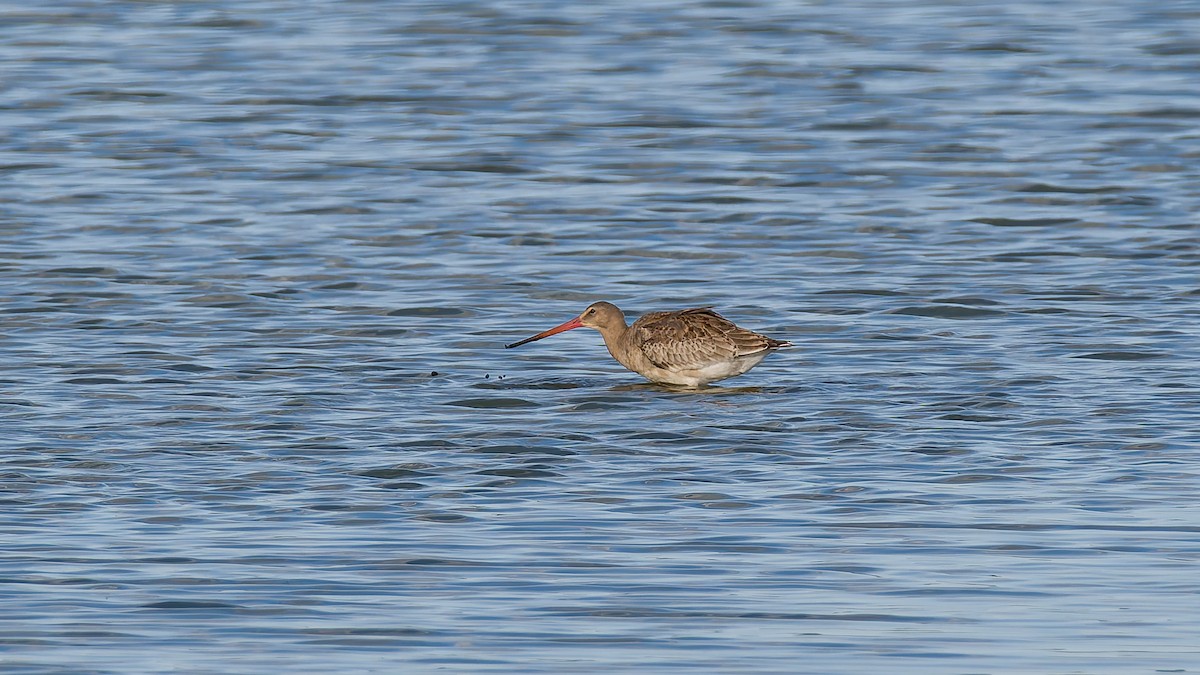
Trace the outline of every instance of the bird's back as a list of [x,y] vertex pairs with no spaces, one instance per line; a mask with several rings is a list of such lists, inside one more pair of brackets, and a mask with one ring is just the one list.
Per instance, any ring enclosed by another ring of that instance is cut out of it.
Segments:
[[714,365],[756,355],[762,355],[769,350],[791,345],[737,326],[708,307],[701,307],[677,311],[648,313],[639,318],[630,328],[632,346],[640,350],[651,363],[660,368],[673,371],[702,369]]

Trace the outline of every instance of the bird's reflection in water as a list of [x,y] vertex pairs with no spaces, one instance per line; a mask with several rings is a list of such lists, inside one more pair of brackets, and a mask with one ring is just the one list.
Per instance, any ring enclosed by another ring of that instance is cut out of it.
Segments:
[[695,388],[660,384],[648,382],[639,382],[613,386],[608,389],[614,392],[656,392],[672,394],[726,396],[748,394],[755,394],[772,393],[781,390],[778,388],[766,388],[757,386],[743,387],[731,387],[707,386]]

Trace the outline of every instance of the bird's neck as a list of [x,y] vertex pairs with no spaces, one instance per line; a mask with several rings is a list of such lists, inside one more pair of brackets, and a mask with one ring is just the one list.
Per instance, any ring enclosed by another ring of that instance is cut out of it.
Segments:
[[631,367],[630,360],[632,356],[629,343],[631,333],[625,321],[599,330],[609,353],[619,362],[626,367]]

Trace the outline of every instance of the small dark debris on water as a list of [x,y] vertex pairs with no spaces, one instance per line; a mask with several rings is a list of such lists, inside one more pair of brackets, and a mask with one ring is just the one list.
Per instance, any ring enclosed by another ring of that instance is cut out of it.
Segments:
[[430,374],[431,378],[433,376],[437,376],[440,374],[436,371],[431,371]]

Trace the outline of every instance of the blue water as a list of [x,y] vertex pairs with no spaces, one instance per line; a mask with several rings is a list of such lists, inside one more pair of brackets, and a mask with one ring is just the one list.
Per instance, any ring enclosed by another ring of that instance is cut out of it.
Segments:
[[[1200,11],[1193,2],[602,2],[214,2],[1,3],[0,168],[0,670],[13,673],[498,672],[526,673],[1115,674],[1200,672],[1200,380],[1200,42]],[[741,377],[695,393],[650,385],[609,359],[596,333],[578,330],[511,351],[501,346],[559,323],[601,298],[631,314],[709,304],[743,326],[797,343]]]

